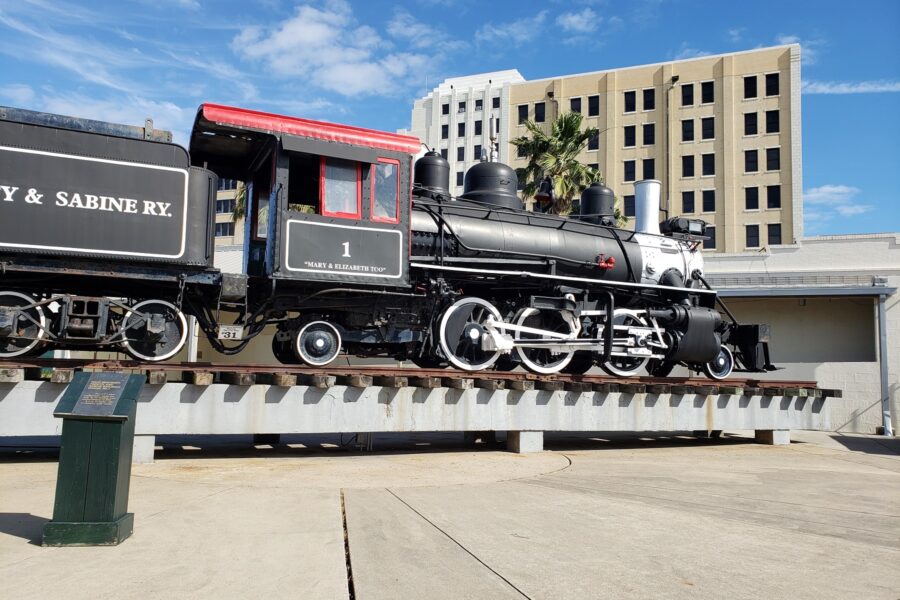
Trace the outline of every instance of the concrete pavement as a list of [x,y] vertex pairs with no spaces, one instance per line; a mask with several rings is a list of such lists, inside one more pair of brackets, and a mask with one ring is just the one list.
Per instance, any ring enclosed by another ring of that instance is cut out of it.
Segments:
[[[291,439],[279,447],[207,446],[158,450],[156,464],[134,466],[129,510],[135,512],[135,535],[116,548],[43,548],[34,544],[51,513],[56,469],[52,450],[25,453],[0,450],[0,598],[90,598],[149,597],[196,598],[479,598],[762,598],[900,598],[900,442],[874,437],[795,432],[790,447],[755,445],[748,436],[705,442],[677,436],[547,436],[547,453],[517,456],[483,446],[474,451],[461,445],[461,435],[377,437],[373,454],[346,453],[323,437]],[[345,557],[345,530],[350,558]]]

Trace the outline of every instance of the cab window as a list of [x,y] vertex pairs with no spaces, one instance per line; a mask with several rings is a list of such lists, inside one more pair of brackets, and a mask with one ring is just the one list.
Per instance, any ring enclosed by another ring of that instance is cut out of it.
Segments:
[[377,163],[372,166],[373,171],[372,180],[372,194],[371,217],[373,221],[395,223],[399,222],[399,200],[400,196],[399,161],[390,159],[379,158]]
[[361,170],[358,162],[339,159],[322,157],[320,165],[320,178],[321,182],[320,193],[321,214],[328,216],[361,219]]

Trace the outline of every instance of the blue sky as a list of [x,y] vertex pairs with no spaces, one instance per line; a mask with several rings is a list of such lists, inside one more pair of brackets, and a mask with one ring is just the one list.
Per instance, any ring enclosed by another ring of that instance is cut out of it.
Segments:
[[849,2],[636,0],[624,2],[609,0],[524,1],[430,0],[347,2],[343,0],[126,0],[110,1],[0,0],[0,104],[134,124],[149,116],[184,144],[198,104],[209,101],[389,130],[408,126],[412,101],[446,77],[516,67],[527,79],[657,62],[793,42],[803,45],[803,176],[807,234],[900,231],[900,33],[900,4],[897,0]]

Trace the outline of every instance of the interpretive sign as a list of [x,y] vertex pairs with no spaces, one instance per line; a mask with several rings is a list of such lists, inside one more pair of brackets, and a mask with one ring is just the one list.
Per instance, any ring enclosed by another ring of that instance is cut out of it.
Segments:
[[61,401],[53,416],[72,418],[123,420],[127,417],[127,412],[116,410],[131,376],[125,373],[98,372],[82,374],[83,388],[74,387],[82,381],[74,382]]

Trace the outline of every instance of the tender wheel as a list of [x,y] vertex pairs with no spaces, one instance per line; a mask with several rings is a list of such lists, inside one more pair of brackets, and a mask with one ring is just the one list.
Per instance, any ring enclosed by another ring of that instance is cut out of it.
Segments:
[[487,320],[502,321],[501,316],[495,307],[488,302],[479,298],[462,298],[446,309],[441,319],[438,332],[440,347],[451,364],[465,371],[476,371],[488,368],[494,364],[501,355],[500,350],[488,351],[481,349],[483,336],[488,335],[486,328]]
[[300,360],[311,366],[325,366],[334,360],[340,352],[342,340],[339,332],[335,326],[325,321],[315,321],[307,324],[298,331],[296,339],[295,351]]
[[[525,348],[516,346],[515,350],[523,365],[530,371],[540,374],[549,374],[556,373],[564,369],[573,358],[575,351],[561,352],[553,351],[547,348]],[[573,324],[565,319],[559,311],[549,310],[541,310],[534,308],[524,308],[519,314],[516,320],[516,325],[544,330],[574,336],[575,332]],[[542,335],[522,332],[516,332],[515,339],[519,340],[540,339]]]
[[[609,360],[601,365],[602,369],[613,376],[628,377],[635,375],[644,367],[648,360],[646,357],[624,356],[612,356]],[[613,318],[613,326],[638,327],[646,327],[647,323],[644,319],[634,312],[626,309],[620,309],[615,311]],[[617,335],[616,339],[623,337]]]
[[17,292],[6,291],[0,293],[0,358],[15,358],[38,352],[46,332],[46,316],[41,306],[36,306],[34,300],[28,296]]
[[703,365],[703,372],[710,378],[716,380],[721,380],[726,378],[731,374],[734,367],[734,358],[732,352],[724,345],[722,345],[718,354],[715,359]]
[[171,303],[160,300],[145,300],[133,306],[126,314],[122,322],[123,339],[121,343],[125,352],[135,359],[154,362],[169,359],[180,351],[187,339],[188,331],[187,321],[183,313]]

